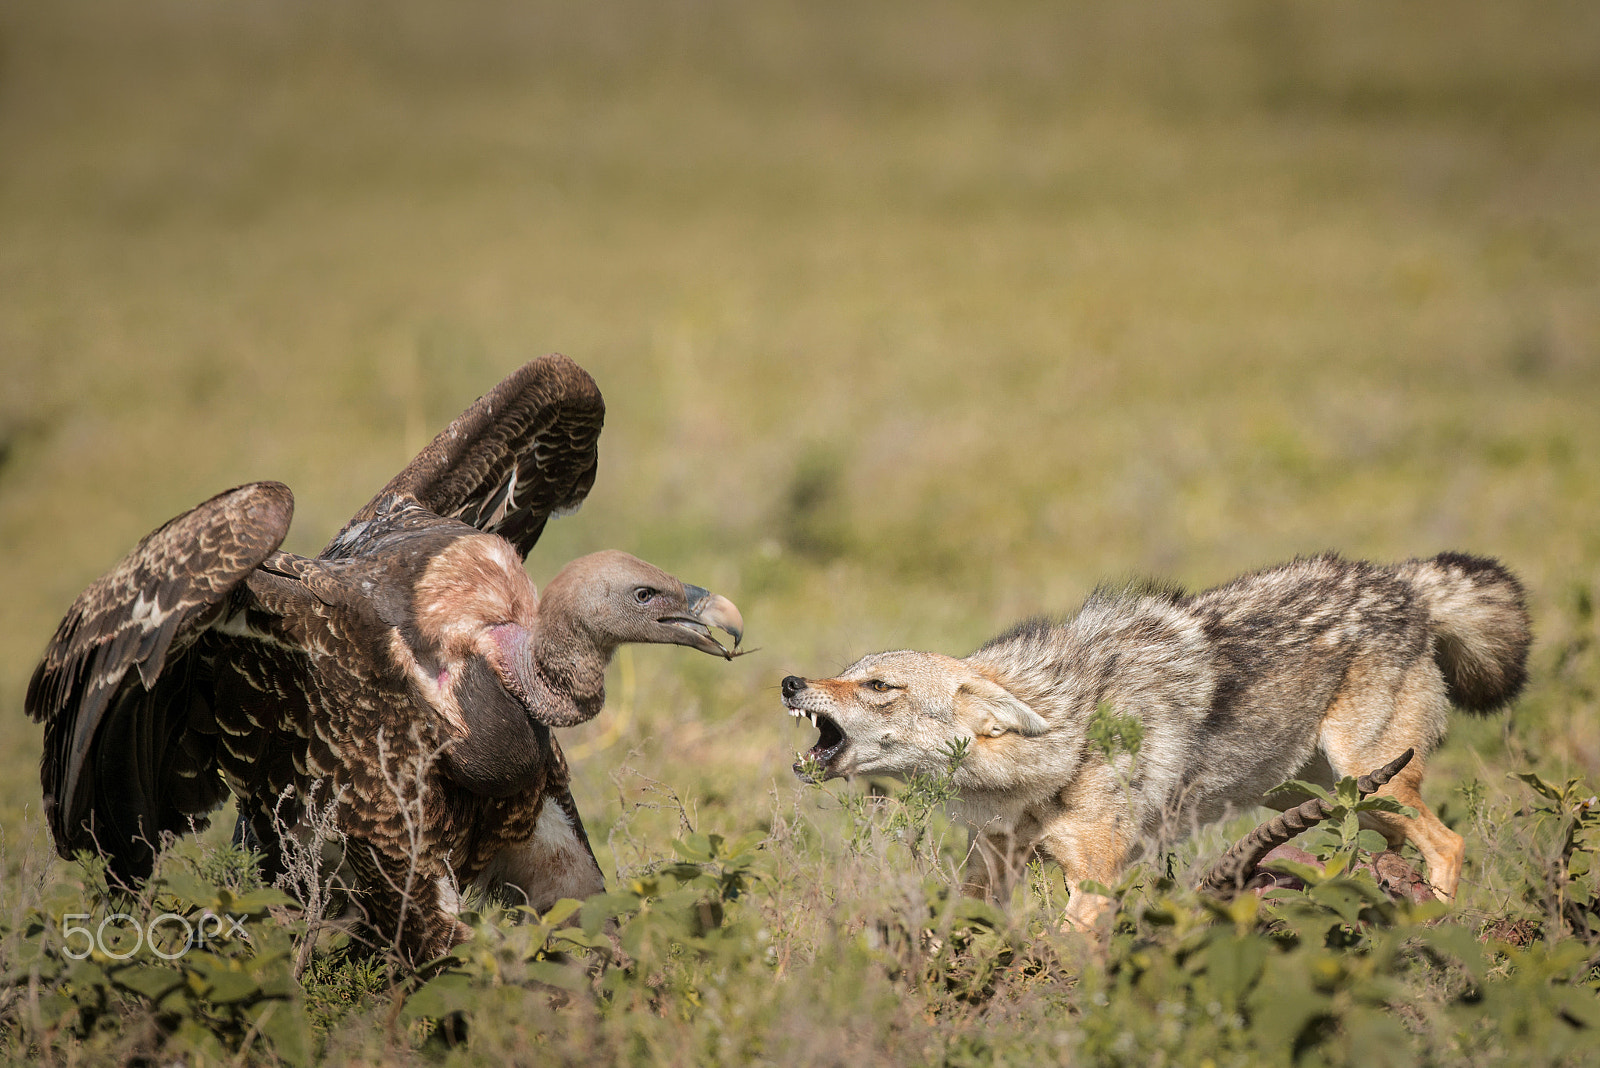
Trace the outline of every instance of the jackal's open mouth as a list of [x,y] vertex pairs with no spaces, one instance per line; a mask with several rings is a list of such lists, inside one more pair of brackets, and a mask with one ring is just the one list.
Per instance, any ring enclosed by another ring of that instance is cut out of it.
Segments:
[[810,760],[825,766],[843,751],[848,741],[844,732],[836,722],[825,713],[790,707],[790,714],[795,717],[808,719],[819,729],[819,736],[815,744],[804,753],[801,760],[796,762],[797,772],[804,760]]

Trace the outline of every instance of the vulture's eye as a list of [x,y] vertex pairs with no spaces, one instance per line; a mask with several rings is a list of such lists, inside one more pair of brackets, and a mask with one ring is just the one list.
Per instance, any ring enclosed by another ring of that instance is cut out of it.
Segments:
[[650,603],[657,595],[658,591],[649,587],[642,586],[636,588],[633,592],[633,596],[637,603],[642,605]]
[[883,693],[890,691],[893,687],[881,679],[873,679],[864,683],[867,687],[875,692]]

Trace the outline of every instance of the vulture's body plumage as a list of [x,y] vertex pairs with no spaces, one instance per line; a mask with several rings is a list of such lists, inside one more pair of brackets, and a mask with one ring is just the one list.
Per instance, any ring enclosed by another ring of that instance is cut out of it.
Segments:
[[593,483],[604,404],[592,379],[573,362],[553,355],[527,364],[474,404],[364,507],[314,560],[277,551],[292,518],[293,497],[282,483],[257,482],[220,494],[157,529],[73,603],[30,681],[25,707],[46,728],[42,773],[47,819],[60,854],[97,850],[125,881],[146,877],[163,834],[186,832],[232,794],[271,871],[283,864],[281,836],[302,829],[310,805],[329,804],[372,927],[414,961],[440,953],[460,936],[456,891],[473,885],[539,906],[604,888],[568,786],[568,768],[551,730],[591,719],[604,703],[604,668],[621,642],[663,642],[731,656],[709,633],[714,625],[739,639],[742,623],[732,603],[621,552],[604,552],[574,560],[538,593],[521,565],[550,516],[579,505]]

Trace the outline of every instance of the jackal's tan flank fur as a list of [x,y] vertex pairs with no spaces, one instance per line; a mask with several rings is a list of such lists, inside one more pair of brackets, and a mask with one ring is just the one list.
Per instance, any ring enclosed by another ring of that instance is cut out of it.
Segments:
[[[1417,810],[1416,819],[1379,813],[1369,819],[1394,847],[1409,838],[1423,854],[1434,889],[1448,899],[1457,890],[1464,845],[1424,804],[1419,792],[1426,759],[1444,735],[1449,706],[1485,714],[1512,700],[1524,682],[1529,622],[1519,581],[1495,561],[1451,553],[1385,567],[1324,555],[1249,574],[1208,592],[1100,590],[1068,621],[1030,620],[962,659],[912,650],[872,654],[828,680],[784,679],[784,701],[792,714],[813,717],[822,735],[809,754],[828,775],[905,774],[941,767],[950,741],[967,738],[970,752],[956,773],[956,814],[972,828],[966,889],[1003,900],[1025,862],[1036,852],[1059,863],[1071,888],[1086,879],[1110,883],[1149,836],[1180,834],[1238,808],[1260,804],[1268,790],[1291,777],[1324,783],[1379,767],[1410,746],[1418,755],[1382,792]],[[1088,741],[1087,728],[1101,703],[1142,722],[1144,739],[1136,757],[1108,758]],[[1074,891],[1069,921],[1089,922],[1102,903]]]

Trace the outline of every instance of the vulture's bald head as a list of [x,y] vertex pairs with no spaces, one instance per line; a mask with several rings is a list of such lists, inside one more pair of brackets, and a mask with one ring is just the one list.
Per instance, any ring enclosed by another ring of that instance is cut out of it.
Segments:
[[[550,581],[533,609],[531,585],[518,567],[501,582],[488,572],[469,574],[456,603],[471,607],[478,624],[461,632],[471,635],[472,651],[446,672],[432,693],[439,712],[461,732],[441,759],[452,779],[477,794],[503,797],[531,787],[539,776],[539,751],[529,720],[547,727],[570,727],[595,716],[604,704],[604,671],[617,646],[626,643],[680,644],[732,659],[742,636],[742,618],[728,599],[683,582],[654,566],[620,551],[607,551],[576,559]],[[728,632],[735,643],[727,650],[711,635],[712,626]],[[502,587],[516,591],[519,577],[527,597],[510,595]]]
[[[457,731],[488,741],[501,736],[494,724],[517,724],[523,715],[547,726],[571,726],[598,714],[604,701],[604,672],[618,646],[627,643],[679,644],[730,659],[736,655],[744,626],[738,609],[726,598],[683,582],[655,566],[620,551],[598,552],[570,562],[537,594],[512,546],[497,536],[476,534],[457,539],[432,559],[416,588],[410,644],[398,629],[390,645],[393,660],[412,675],[423,695]],[[732,636],[733,648],[725,648],[711,633],[717,627]]]
[[[589,643],[607,659],[619,644],[630,643],[679,644],[731,659],[743,635],[742,617],[732,602],[701,587],[687,584],[657,567],[624,552],[612,550],[587,555],[570,562],[546,585],[539,602],[540,630],[558,640],[562,631]],[[733,637],[733,649],[724,648],[711,634],[713,626]]]

